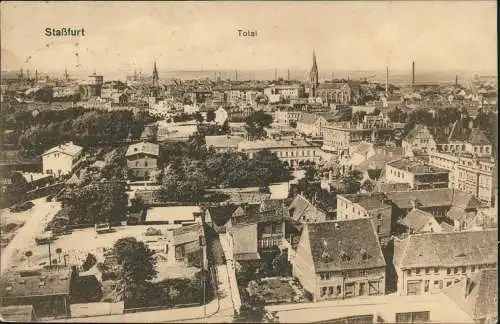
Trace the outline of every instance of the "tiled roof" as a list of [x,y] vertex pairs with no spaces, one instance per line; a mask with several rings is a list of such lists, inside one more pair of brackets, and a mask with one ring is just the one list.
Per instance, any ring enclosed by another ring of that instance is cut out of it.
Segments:
[[408,191],[392,192],[386,192],[387,197],[391,200],[394,205],[401,209],[408,209],[412,207],[411,201],[415,199],[419,201],[422,207],[428,207],[451,206],[452,203],[453,189],[447,188],[437,188],[439,189],[419,190]]
[[265,211],[278,209],[283,207],[284,205],[284,200],[282,199],[268,199],[263,201],[262,201],[260,205],[260,210],[261,212]]
[[498,316],[498,268],[494,269],[483,269],[473,274],[469,278],[465,278],[458,283],[444,289],[444,293],[452,300],[463,310],[469,314],[473,319],[478,320],[492,316]]
[[366,171],[368,175],[368,177],[372,180],[376,180],[380,179],[383,170],[381,169],[367,169]]
[[65,295],[69,295],[70,291],[70,270],[63,268],[64,269],[50,270],[51,271],[45,270],[25,272],[15,272],[2,275],[0,282],[0,292],[3,299],[33,296]]
[[133,144],[129,146],[126,152],[126,157],[142,153],[157,156],[159,156],[159,145],[157,144],[146,142],[141,142],[139,143]]
[[43,153],[42,155],[46,155],[52,153],[58,152],[64,154],[71,155],[69,156],[74,156],[80,153],[83,149],[81,146],[76,145],[71,142],[69,142],[58,146],[56,146]]
[[271,193],[263,193],[256,191],[250,191],[246,192],[223,192],[231,197],[227,201],[233,204],[239,204],[252,203],[254,202],[259,203],[271,197]]
[[312,256],[316,272],[323,271],[332,271],[381,267],[386,265],[374,227],[371,220],[366,218],[352,220],[311,223],[306,225],[308,231]]
[[362,207],[368,211],[392,206],[388,202],[386,195],[383,193],[372,193],[370,194],[345,194],[339,195],[354,203],[358,204]]
[[400,221],[401,224],[415,231],[419,231],[420,230],[430,221],[435,217],[431,214],[427,212],[418,209],[414,209],[409,212],[405,218]]
[[277,148],[285,148],[298,147],[313,148],[314,146],[308,143],[303,140],[277,140],[265,139],[267,140],[246,141],[246,140],[238,143],[238,149],[243,150],[257,150]]
[[404,240],[399,241],[395,241],[395,249],[400,251],[394,255],[394,265],[401,268],[441,266],[447,267],[497,263],[497,230],[485,230],[483,231],[468,231],[444,233],[435,233],[411,235]]
[[298,221],[303,218],[307,220],[310,219],[310,220],[317,219],[318,217],[323,219],[327,216],[323,212],[316,208],[305,198],[301,195],[297,195],[288,208],[291,218]]
[[491,145],[490,141],[488,139],[482,130],[481,130],[477,128],[473,128],[470,133],[468,140],[469,143],[473,145]]
[[401,147],[394,150],[387,151],[389,150],[385,147],[384,150],[377,152],[358,165],[357,164],[356,169],[363,171],[369,168],[373,168],[384,169],[387,163],[401,158],[403,154]]
[[218,136],[205,136],[205,140],[207,147],[211,146],[217,148],[237,148],[238,143],[244,140],[244,138],[240,136],[222,135]]

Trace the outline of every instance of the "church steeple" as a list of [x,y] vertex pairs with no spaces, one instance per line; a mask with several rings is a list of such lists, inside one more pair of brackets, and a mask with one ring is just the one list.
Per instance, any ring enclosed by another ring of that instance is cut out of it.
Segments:
[[158,84],[159,77],[158,76],[158,72],[157,68],[156,61],[154,62],[153,73],[153,86],[157,86]]
[[315,97],[316,97],[317,88],[319,84],[319,76],[316,58],[315,51],[314,49],[313,51],[313,64],[310,73],[309,77],[312,89],[312,96]]

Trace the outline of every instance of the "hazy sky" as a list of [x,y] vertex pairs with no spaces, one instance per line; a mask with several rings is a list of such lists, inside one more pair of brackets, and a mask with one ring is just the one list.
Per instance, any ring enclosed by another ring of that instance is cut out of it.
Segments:
[[[13,2],[1,3],[1,29],[2,69],[36,68],[43,70],[75,69],[79,61],[82,69],[103,72],[119,69],[150,71],[152,62],[156,58],[160,70],[205,69],[308,69],[311,65],[312,48],[316,48],[319,69],[383,70],[387,64],[393,70],[409,70],[414,59],[419,70],[480,70],[497,71],[496,1],[460,1],[384,2],[380,1],[358,2],[230,2],[200,2],[84,3],[80,2],[20,3]],[[85,29],[85,37],[48,37],[43,33],[46,27],[57,28],[68,27]],[[238,37],[238,29],[257,30],[258,37]]]

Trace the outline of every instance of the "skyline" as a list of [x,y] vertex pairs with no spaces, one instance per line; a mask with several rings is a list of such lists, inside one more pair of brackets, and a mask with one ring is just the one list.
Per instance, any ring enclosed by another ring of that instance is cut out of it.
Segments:
[[[466,2],[414,2],[394,3],[381,2],[310,2],[306,4],[294,2],[270,2],[264,6],[255,2],[241,3],[207,2],[159,3],[22,3],[16,2],[2,3],[2,70],[36,69],[50,72],[67,70],[98,71],[103,74],[136,69],[148,74],[155,60],[162,71],[273,70],[307,70],[312,63],[312,50],[316,51],[319,70],[383,71],[387,65],[391,71],[404,72],[411,70],[411,62],[415,60],[417,72],[430,71],[475,71],[496,72],[497,59],[496,30],[496,3],[492,1]],[[42,33],[46,27],[86,28],[86,36],[74,38],[49,38]],[[258,30],[259,36],[242,38],[237,33],[238,29]]]

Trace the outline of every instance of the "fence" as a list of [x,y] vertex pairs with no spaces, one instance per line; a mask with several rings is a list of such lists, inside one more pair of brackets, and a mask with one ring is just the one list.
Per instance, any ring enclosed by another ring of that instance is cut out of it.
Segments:
[[168,305],[155,306],[147,307],[132,308],[124,309],[124,313],[133,313],[140,312],[157,311],[170,309],[183,308],[200,306],[202,304],[198,303],[190,303],[188,304]]

